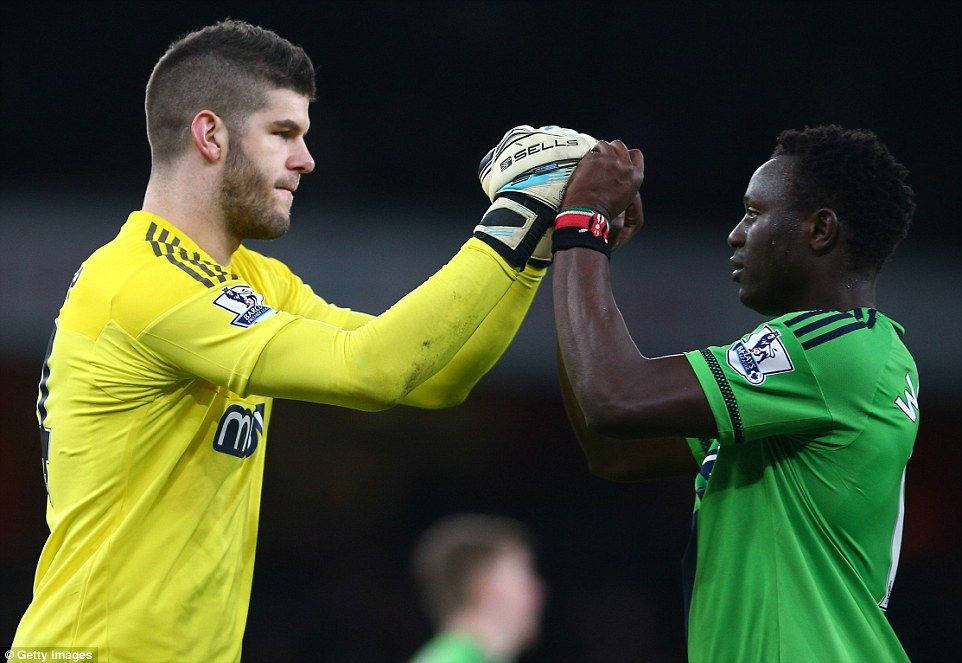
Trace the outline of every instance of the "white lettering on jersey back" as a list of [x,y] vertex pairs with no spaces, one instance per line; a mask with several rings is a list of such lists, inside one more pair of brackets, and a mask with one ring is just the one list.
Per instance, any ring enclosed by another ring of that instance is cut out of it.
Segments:
[[903,393],[904,399],[900,396],[896,397],[894,402],[912,422],[917,422],[917,411],[919,407],[917,397],[917,390],[913,384],[911,378],[910,373],[906,373],[905,377],[908,387]]

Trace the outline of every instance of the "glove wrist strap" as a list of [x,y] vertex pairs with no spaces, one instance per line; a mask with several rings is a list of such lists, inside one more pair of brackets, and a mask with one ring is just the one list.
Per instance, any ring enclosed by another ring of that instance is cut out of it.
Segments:
[[608,219],[602,213],[586,208],[568,208],[559,213],[555,220],[555,228],[552,240],[552,252],[578,247],[587,248],[601,252],[610,258],[611,248],[608,241],[609,227]]
[[555,209],[532,197],[518,192],[506,192],[499,195],[485,213],[479,225],[474,228],[473,236],[485,242],[501,255],[509,264],[519,271],[523,271],[538,243],[554,222],[556,213]]

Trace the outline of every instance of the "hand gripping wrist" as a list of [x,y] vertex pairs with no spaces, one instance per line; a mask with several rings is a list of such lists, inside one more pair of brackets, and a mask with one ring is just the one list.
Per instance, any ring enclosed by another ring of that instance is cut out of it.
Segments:
[[608,219],[600,212],[586,208],[568,208],[558,214],[555,221],[552,245],[552,252],[578,247],[587,248],[603,253],[610,258],[611,247],[608,241],[609,227]]

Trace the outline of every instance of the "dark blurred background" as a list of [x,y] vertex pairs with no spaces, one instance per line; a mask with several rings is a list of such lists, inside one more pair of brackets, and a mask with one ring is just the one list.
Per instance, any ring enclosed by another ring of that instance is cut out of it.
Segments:
[[[150,165],[141,104],[147,76],[170,41],[225,16],[268,26],[307,49],[319,72],[309,140],[318,168],[298,191],[292,230],[283,240],[255,247],[283,259],[329,301],[378,314],[452,256],[486,206],[474,176],[479,157],[515,124],[560,124],[639,147],[646,153],[646,230],[612,260],[616,294],[643,353],[657,355],[732,341],[761,319],[740,307],[728,277],[726,235],[741,213],[741,196],[753,169],[767,158],[779,130],[829,122],[875,130],[911,172],[919,203],[914,228],[881,277],[878,307],[903,323],[921,375],[921,430],[908,471],[904,546],[888,617],[915,661],[951,660],[962,645],[959,452],[960,290],[960,10],[953,4],[887,3],[322,3],[29,3],[3,6],[0,38],[2,163],[0,182],[0,278],[4,420],[0,464],[0,643],[9,642],[30,597],[33,570],[47,531],[33,399],[48,334],[72,273],[93,249],[110,239],[131,210],[139,208]],[[463,405],[440,413],[401,408],[377,415],[289,402],[278,403],[273,417],[245,660],[398,661],[411,654],[430,633],[409,580],[408,559],[414,537],[441,515],[466,510],[505,514],[526,521],[538,538],[540,569],[551,588],[542,641],[523,661],[681,661],[685,656],[679,568],[692,504],[692,478],[621,486],[590,477],[563,413],[554,374],[550,289],[544,286],[512,348]]]

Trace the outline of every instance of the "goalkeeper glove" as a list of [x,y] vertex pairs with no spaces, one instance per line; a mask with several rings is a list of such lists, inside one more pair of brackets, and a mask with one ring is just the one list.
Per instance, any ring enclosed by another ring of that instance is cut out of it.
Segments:
[[597,143],[596,138],[568,129],[548,125],[537,129],[527,125],[521,125],[508,131],[497,146],[486,154],[479,165],[479,178],[483,189],[492,202],[473,235],[489,244],[510,264],[521,271],[527,263],[543,266],[551,263],[551,232],[567,181],[581,157]]

